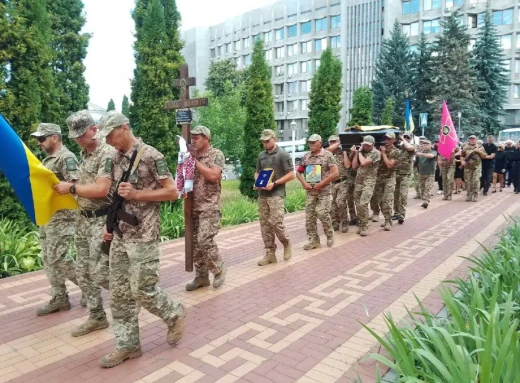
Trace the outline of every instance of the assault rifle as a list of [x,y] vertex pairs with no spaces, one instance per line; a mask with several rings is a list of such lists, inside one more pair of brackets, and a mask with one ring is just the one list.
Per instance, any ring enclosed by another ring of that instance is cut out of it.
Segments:
[[[139,150],[135,150],[131,156],[129,166],[127,170],[123,172],[121,178],[118,182],[113,195],[113,201],[109,208],[106,221],[106,228],[108,233],[111,234],[114,232],[121,238],[123,234],[119,228],[119,222],[120,220],[133,226],[137,226],[139,222],[137,217],[126,212],[123,208],[123,206],[125,199],[118,194],[118,190],[121,183],[127,182],[133,170],[134,165]],[[109,256],[109,252],[111,244],[111,240],[102,242],[102,251]]]

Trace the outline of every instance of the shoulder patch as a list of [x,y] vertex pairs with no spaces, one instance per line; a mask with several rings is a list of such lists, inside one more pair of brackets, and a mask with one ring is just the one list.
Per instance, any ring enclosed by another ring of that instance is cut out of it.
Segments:
[[110,158],[106,158],[105,162],[105,166],[104,169],[105,173],[110,173],[112,170],[112,159]]
[[160,159],[155,161],[158,175],[161,176],[167,175],[169,171],[165,160],[164,159]]
[[72,157],[68,157],[65,159],[66,167],[67,171],[73,171],[78,170],[76,160]]

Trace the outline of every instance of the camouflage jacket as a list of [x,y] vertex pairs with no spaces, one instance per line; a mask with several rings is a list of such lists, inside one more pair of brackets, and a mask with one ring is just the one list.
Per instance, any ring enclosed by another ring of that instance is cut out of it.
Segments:
[[449,159],[448,159],[441,155],[438,156],[438,163],[440,168],[444,168],[455,167],[456,163],[456,161],[455,156],[459,153],[453,152],[450,157]]
[[[336,157],[330,152],[322,148],[318,154],[314,155],[310,152],[306,153],[302,159],[301,166],[305,167],[315,165],[321,165],[321,180],[326,179],[331,173],[331,165],[337,165]],[[319,190],[314,190],[306,191],[310,195],[326,195],[331,193],[331,183],[330,183]]]
[[[193,210],[198,212],[205,211],[220,211],[221,185],[221,178],[214,183],[207,180],[201,175],[199,171],[195,170],[194,187],[194,192]],[[210,146],[206,152],[197,158],[201,164],[207,167],[217,167],[224,171],[225,163],[225,158],[222,152],[214,147]]]
[[368,166],[362,167],[360,163],[357,169],[356,182],[358,184],[375,183],[377,178],[377,174],[380,160],[381,160],[381,154],[378,150],[374,148],[369,152],[362,151],[362,153],[367,160],[371,160],[373,162]]
[[339,174],[339,178],[347,179],[349,171],[350,170],[346,168],[344,164],[344,155],[342,150],[338,149],[337,153],[333,153],[334,156],[336,160],[336,163],[338,167]]
[[387,156],[389,160],[395,160],[396,162],[395,166],[391,168],[387,167],[384,161],[382,153],[381,152],[381,156],[377,173],[377,179],[390,179],[395,177],[396,171],[396,167],[398,166],[400,159],[400,150],[396,148],[393,144],[386,152]]
[[409,175],[412,173],[413,161],[415,154],[415,146],[413,151],[407,151],[402,145],[399,150],[399,160],[396,166],[396,173],[400,175]]
[[472,146],[468,144],[464,146],[462,152],[462,156],[466,163],[465,167],[471,169],[475,169],[481,167],[482,159],[478,152],[486,154],[485,153],[484,149],[481,147],[476,146],[478,145]]

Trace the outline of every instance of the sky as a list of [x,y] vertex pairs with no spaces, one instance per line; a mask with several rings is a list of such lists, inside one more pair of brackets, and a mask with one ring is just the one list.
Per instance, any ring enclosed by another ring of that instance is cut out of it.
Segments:
[[[130,84],[135,66],[133,54],[134,28],[131,12],[134,6],[134,0],[83,0],[85,6],[86,22],[83,31],[92,34],[84,63],[86,67],[85,76],[90,89],[90,102],[101,107],[106,108],[111,98],[114,100],[117,110],[121,110],[122,99],[125,94],[130,98]],[[211,26],[246,12],[275,2],[277,0],[177,0],[177,5],[182,17],[181,31],[197,27]]]

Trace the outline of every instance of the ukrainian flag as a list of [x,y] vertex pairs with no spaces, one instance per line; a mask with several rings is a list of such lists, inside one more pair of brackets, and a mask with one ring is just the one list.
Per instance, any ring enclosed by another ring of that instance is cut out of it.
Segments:
[[40,226],[47,224],[50,220],[56,211],[63,209],[77,209],[77,203],[72,194],[61,196],[53,190],[52,186],[60,182],[54,173],[46,168],[44,166],[25,145],[18,136],[2,114],[0,114],[0,140],[3,144],[3,148],[0,152],[0,169],[4,174],[10,183],[30,218],[34,223]]
[[406,97],[405,114],[405,122],[404,131],[407,132],[412,133],[414,130],[414,124],[412,115],[410,99]]

